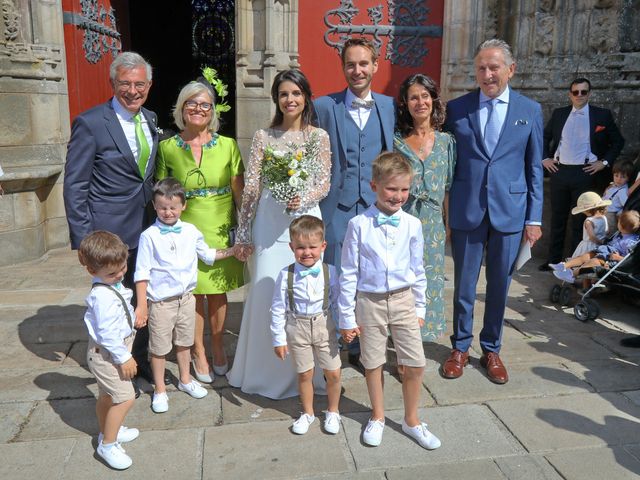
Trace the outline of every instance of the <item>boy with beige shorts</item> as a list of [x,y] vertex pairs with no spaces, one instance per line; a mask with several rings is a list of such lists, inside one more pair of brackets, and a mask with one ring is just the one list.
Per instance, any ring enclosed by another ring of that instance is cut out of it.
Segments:
[[137,322],[134,326],[134,311],[131,305],[132,291],[123,286],[121,282],[127,269],[128,248],[117,235],[104,231],[97,231],[90,234],[82,240],[78,250],[79,261],[94,278],[91,292],[86,299],[87,309],[84,319],[89,335],[87,354],[87,362],[89,369],[96,379],[99,394],[96,406],[96,412],[100,430],[96,453],[112,468],[122,470],[132,466],[132,460],[125,452],[119,444],[134,440],[139,434],[138,429],[123,427],[123,422],[135,399],[134,389],[131,380],[136,375],[137,365],[130,352],[135,334],[134,327],[141,327]]
[[183,187],[176,179],[168,177],[155,184],[153,192],[153,205],[157,215],[157,221],[140,235],[135,276],[137,299],[147,298],[149,302],[139,301],[135,312],[138,319],[149,322],[149,349],[155,386],[151,408],[156,414],[168,411],[168,398],[164,382],[165,358],[175,344],[179,375],[178,389],[197,399],[207,396],[208,391],[190,376],[190,349],[194,342],[195,324],[195,298],[191,292],[197,285],[197,258],[211,266],[215,261],[234,255],[237,250],[235,246],[224,250],[217,250],[208,247],[201,232],[192,224],[180,221],[180,217],[186,206],[186,199]]
[[404,366],[403,393],[405,412],[401,429],[425,449],[435,449],[441,445],[441,441],[427,429],[427,425],[419,421],[418,408],[425,360],[419,327],[424,323],[426,281],[423,263],[423,234],[420,220],[400,209],[408,198],[413,176],[412,167],[401,154],[388,152],[379,155],[373,163],[371,187],[376,194],[376,203],[349,222],[342,249],[339,307],[340,311],[340,330],[344,340],[350,343],[357,334],[360,338],[361,352],[360,359],[363,365],[372,409],[371,417],[363,433],[363,442],[371,446],[380,446],[384,429],[383,366],[386,361],[386,346],[389,329],[397,352],[398,365]]
[[341,363],[335,325],[329,309],[336,305],[339,292],[335,267],[323,263],[321,257],[326,247],[323,221],[314,216],[304,215],[293,220],[289,227],[290,243],[296,262],[283,269],[276,280],[271,311],[272,312],[271,329],[275,354],[283,361],[290,352],[298,375],[298,384],[303,413],[293,424],[292,431],[297,434],[305,434],[315,419],[313,404],[314,353],[318,364],[323,369],[327,384],[328,406],[325,413],[324,428],[327,433],[337,434],[340,428],[339,401],[341,390],[340,373]]

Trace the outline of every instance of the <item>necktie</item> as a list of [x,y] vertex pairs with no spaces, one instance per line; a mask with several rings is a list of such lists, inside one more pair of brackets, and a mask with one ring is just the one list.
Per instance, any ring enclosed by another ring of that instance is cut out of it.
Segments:
[[352,101],[351,107],[354,108],[363,108],[370,109],[374,107],[375,101],[373,100],[363,100],[359,98],[357,98]]
[[161,235],[165,235],[169,233],[175,233],[179,234],[181,232],[182,228],[183,227],[176,225],[172,225],[174,226],[162,226],[160,227],[160,231]]
[[141,176],[143,179],[145,176],[146,168],[148,160],[150,153],[150,148],[142,127],[141,114],[140,112],[133,116],[135,127],[135,131],[136,139],[138,146],[138,164]]
[[300,271],[300,276],[303,278],[309,275],[316,276],[320,273],[320,267],[316,266],[316,267],[309,268],[305,270]]
[[489,112],[488,113],[487,122],[485,126],[484,139],[485,144],[488,154],[492,155],[498,142],[501,127],[496,108],[499,101],[498,99],[493,99],[487,102]]
[[377,221],[378,225],[381,225],[388,224],[392,226],[397,227],[399,224],[400,219],[399,215],[395,214],[390,216],[388,216],[380,211],[377,216]]

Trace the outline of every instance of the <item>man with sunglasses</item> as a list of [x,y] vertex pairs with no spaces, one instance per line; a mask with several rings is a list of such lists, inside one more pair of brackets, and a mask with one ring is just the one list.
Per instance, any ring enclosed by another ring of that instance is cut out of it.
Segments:
[[610,110],[590,105],[591,83],[587,78],[577,78],[570,84],[569,91],[570,106],[555,109],[544,131],[544,156],[543,165],[550,178],[551,209],[550,246],[547,261],[539,266],[540,270],[550,270],[548,263],[560,263],[565,257],[564,245],[567,218],[571,216],[571,252],[575,249],[582,236],[583,219],[569,215],[572,207],[576,206],[577,198],[584,192],[594,190],[601,193],[611,180],[611,166],[617,158],[624,145],[624,139],[616,125]]
[[[141,233],[151,222],[146,208],[151,199],[158,139],[157,118],[155,113],[143,108],[152,83],[151,67],[142,56],[134,52],[121,52],[110,65],[110,79],[113,90],[113,98],[80,114],[73,121],[66,159],[63,193],[72,249],[77,249],[84,238],[94,230],[106,230],[119,236],[129,249],[128,270],[122,283],[134,291],[134,306],[135,302],[135,288],[133,280],[138,242]],[[138,365],[138,374],[151,382],[152,376],[147,356],[148,332],[147,327],[138,328],[132,353]]]

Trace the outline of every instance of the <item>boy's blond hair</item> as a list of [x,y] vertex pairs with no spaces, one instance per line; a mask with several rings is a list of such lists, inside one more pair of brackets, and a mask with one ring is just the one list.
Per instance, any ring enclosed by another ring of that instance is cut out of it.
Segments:
[[128,255],[128,248],[117,235],[107,231],[99,230],[91,233],[81,241],[78,251],[78,256],[80,263],[93,273],[105,267],[122,265],[127,261]]
[[380,182],[393,176],[404,175],[413,176],[413,169],[410,163],[402,154],[395,152],[384,152],[375,159],[372,165],[372,182]]
[[324,224],[322,220],[312,215],[302,215],[292,221],[289,227],[289,234],[292,241],[296,237],[309,237],[315,235],[320,235],[322,241],[324,241]]
[[633,233],[637,232],[640,227],[640,215],[637,211],[633,210],[628,210],[623,212],[619,215],[618,219],[620,226],[626,230]]

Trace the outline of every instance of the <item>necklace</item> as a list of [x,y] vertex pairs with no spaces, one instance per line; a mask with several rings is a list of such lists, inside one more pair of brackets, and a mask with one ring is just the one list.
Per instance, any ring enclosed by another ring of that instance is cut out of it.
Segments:
[[434,140],[435,138],[434,134],[434,130],[429,129],[423,138],[427,141],[423,141],[415,128],[414,130],[415,134],[418,140],[422,141],[421,142],[418,149],[419,155],[422,158],[425,153],[429,151],[429,147],[433,147]]

